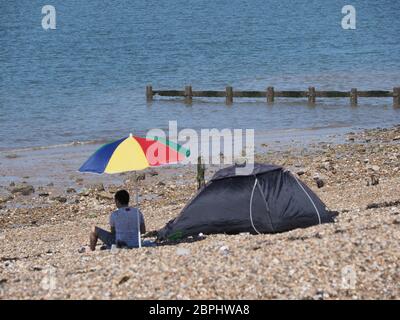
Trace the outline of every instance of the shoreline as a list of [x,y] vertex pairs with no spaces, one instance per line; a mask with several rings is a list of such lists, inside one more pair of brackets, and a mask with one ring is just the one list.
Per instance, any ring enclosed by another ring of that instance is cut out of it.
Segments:
[[[107,228],[108,214],[114,209],[113,192],[122,187],[132,192],[135,183],[128,174],[118,177],[120,183],[83,181],[75,182],[82,188],[59,189],[55,186],[40,186],[27,196],[10,193],[8,184],[2,186],[0,194],[0,235],[2,242],[0,253],[0,298],[17,298],[117,299],[121,298],[178,299],[196,298],[201,299],[223,298],[228,299],[400,299],[400,293],[400,176],[400,125],[390,128],[366,130],[344,134],[342,143],[319,142],[311,143],[306,147],[295,145],[278,150],[270,149],[257,155],[255,161],[283,165],[296,174],[315,191],[331,210],[340,212],[336,223],[295,230],[279,234],[247,235],[207,235],[203,241],[184,241],[176,244],[136,250],[119,250],[114,254],[108,251],[89,252],[88,247],[88,232],[94,224]],[[139,185],[141,197],[140,207],[144,214],[149,232],[160,229],[171,219],[177,216],[182,208],[196,192],[195,167],[171,167],[145,170]],[[356,277],[354,286],[346,289],[342,274],[350,268]],[[43,286],[43,280],[51,274],[56,278],[57,286],[51,290]],[[207,167],[206,178],[210,177],[219,167]],[[318,187],[317,180],[322,180],[322,187]]]
[[[69,188],[82,188],[86,185],[104,182],[108,184],[121,184],[126,174],[109,176],[110,175],[92,175],[79,173],[78,168],[91,154],[107,141],[103,139],[89,141],[71,142],[63,144],[36,147],[5,150],[0,150],[0,196],[6,187],[13,183],[26,183],[36,188],[45,187],[50,184],[55,186],[58,192],[62,192]],[[267,132],[255,131],[255,154],[267,153],[268,151],[279,152],[284,149],[289,149],[294,147],[301,148],[313,148],[322,143],[344,143],[347,127],[332,126],[327,127],[299,129],[290,129],[274,130]],[[183,165],[178,164],[178,165],[166,167],[179,168]],[[353,132],[360,132],[366,129],[360,129]]]

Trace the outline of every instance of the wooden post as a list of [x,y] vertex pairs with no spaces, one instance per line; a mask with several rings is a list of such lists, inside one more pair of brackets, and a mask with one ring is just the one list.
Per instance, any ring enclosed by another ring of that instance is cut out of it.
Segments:
[[313,106],[314,104],[315,106],[316,98],[315,87],[309,87],[308,98],[308,104]]
[[205,177],[204,179],[205,173],[205,166],[202,162],[201,156],[199,156],[197,160],[198,160],[197,167],[197,176],[198,190],[202,188],[205,184]]
[[358,102],[358,95],[357,90],[356,88],[352,88],[350,92],[350,102],[351,106],[357,106]]
[[192,91],[192,87],[190,86],[186,86],[185,89],[185,103],[190,104],[192,103],[192,98],[193,94]]
[[397,87],[393,88],[393,107],[398,108],[400,108],[400,87]]
[[233,102],[233,90],[232,86],[227,86],[226,89],[226,103],[227,105],[231,105]]
[[267,90],[267,103],[272,104],[274,101],[274,87],[268,87]]
[[153,92],[152,87],[151,85],[147,85],[146,88],[146,98],[147,102],[151,102],[153,99]]

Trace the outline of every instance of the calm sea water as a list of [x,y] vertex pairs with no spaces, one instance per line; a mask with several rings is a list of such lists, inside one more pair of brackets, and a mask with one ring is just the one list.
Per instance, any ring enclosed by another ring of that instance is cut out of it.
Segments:
[[[118,138],[132,132],[139,134],[150,128],[167,128],[169,120],[177,120],[180,127],[203,128],[255,128],[257,132],[272,132],[296,129],[335,127],[353,128],[385,126],[400,122],[400,111],[393,110],[391,99],[361,99],[359,108],[350,108],[347,99],[322,100],[315,108],[308,108],[304,100],[278,100],[272,108],[259,100],[237,100],[232,107],[226,107],[223,100],[196,99],[191,107],[186,106],[178,99],[156,101],[149,107],[145,101],[145,85],[151,83],[154,88],[181,88],[190,83],[194,89],[224,89],[227,84],[242,89],[263,89],[271,85],[278,89],[306,89],[310,84],[322,89],[348,90],[352,88],[392,90],[393,86],[400,85],[400,1],[386,0],[379,1],[353,0],[349,2],[357,9],[357,30],[345,30],[341,29],[342,7],[350,1],[252,0],[218,0],[134,1],[130,0],[100,1],[57,0],[47,1],[20,0],[16,1],[0,0],[0,150],[36,146],[63,144],[68,142]],[[53,4],[57,11],[57,30],[45,32],[41,26],[41,7],[47,4]]]

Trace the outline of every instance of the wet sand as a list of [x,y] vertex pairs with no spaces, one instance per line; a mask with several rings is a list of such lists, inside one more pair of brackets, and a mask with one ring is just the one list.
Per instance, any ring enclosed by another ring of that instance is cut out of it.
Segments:
[[[89,251],[87,246],[90,227],[95,224],[106,227],[109,214],[113,209],[112,193],[122,187],[134,191],[133,175],[123,175],[112,178],[82,176],[73,171],[69,155],[64,159],[68,178],[62,182],[55,171],[52,178],[31,182],[32,171],[7,171],[4,166],[9,161],[20,161],[24,158],[1,159],[0,216],[0,298],[64,298],[71,299],[116,298],[149,299],[170,298],[185,299],[189,298],[262,299],[279,298],[302,299],[400,299],[400,126],[389,129],[375,129],[346,135],[346,141],[338,143],[315,142],[305,146],[294,143],[272,148],[268,141],[258,153],[256,161],[283,165],[293,171],[317,193],[330,209],[339,211],[337,222],[273,235],[207,235],[203,240],[193,239],[174,244],[137,250]],[[193,166],[146,169],[140,182],[141,206],[149,230],[157,230],[178,214],[185,204],[196,193],[195,170]],[[40,171],[51,172],[50,162],[44,163],[37,157],[37,178]],[[219,168],[215,166],[207,170],[208,178]],[[53,161],[61,158],[55,153]]]

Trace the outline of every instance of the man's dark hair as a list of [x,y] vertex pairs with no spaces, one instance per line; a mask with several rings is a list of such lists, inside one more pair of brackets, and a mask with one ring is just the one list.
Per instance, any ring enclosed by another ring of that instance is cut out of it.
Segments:
[[125,190],[120,190],[116,192],[115,196],[115,200],[119,202],[122,205],[128,205],[129,203],[130,198],[129,193]]

